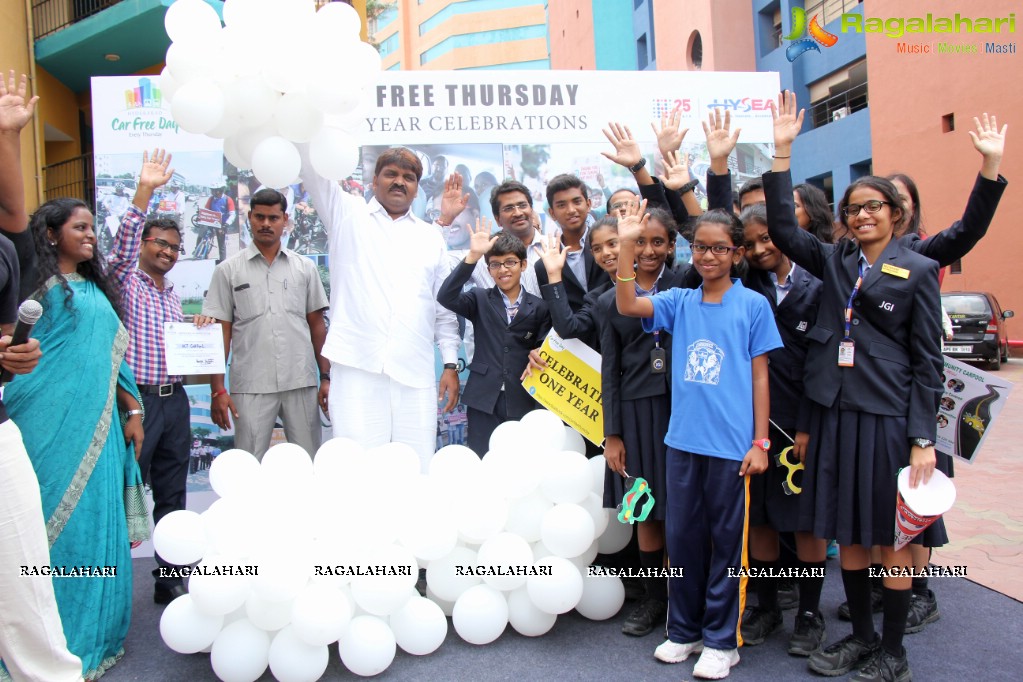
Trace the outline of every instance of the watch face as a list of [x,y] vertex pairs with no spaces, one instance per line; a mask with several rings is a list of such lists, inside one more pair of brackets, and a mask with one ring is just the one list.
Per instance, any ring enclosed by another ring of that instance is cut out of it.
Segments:
[[764,439],[763,441],[764,449],[768,451],[771,447],[771,441],[768,439]]

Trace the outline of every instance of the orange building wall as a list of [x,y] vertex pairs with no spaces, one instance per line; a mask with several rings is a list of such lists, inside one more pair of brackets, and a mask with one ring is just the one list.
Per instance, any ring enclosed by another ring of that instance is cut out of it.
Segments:
[[688,51],[693,30],[699,30],[703,44],[702,71],[756,71],[751,2],[747,0],[705,0],[682,3],[675,0],[653,0],[657,70],[689,70]]
[[[11,69],[17,74],[31,75],[31,57],[26,29],[26,6],[23,1],[13,2],[0,2],[0,71],[5,79]],[[42,121],[37,109],[36,118],[32,125],[21,133],[21,172],[24,179],[26,207],[31,210],[38,206],[41,195],[37,178],[40,173],[36,150],[37,140],[41,148],[42,141]],[[38,94],[37,83],[29,82],[30,93]]]
[[[923,224],[932,233],[944,228],[960,217],[980,164],[980,156],[973,148],[968,132],[973,125],[972,118],[986,112],[998,114],[999,124],[1008,123],[1007,146],[1001,172],[1010,182],[986,237],[962,261],[962,275],[946,274],[941,290],[992,290],[1004,308],[1013,309],[1019,317],[1008,322],[1009,338],[1023,339],[1023,290],[1018,273],[1023,251],[1023,230],[1020,225],[1023,201],[1018,183],[1023,183],[1023,95],[1023,55],[983,54],[985,38],[999,42],[1017,42],[1017,34],[960,34],[911,34],[901,40],[912,43],[936,43],[942,41],[979,46],[979,54],[898,54],[898,41],[877,33],[866,35],[874,173],[882,175],[901,170],[914,178],[920,190]],[[957,11],[964,16],[1006,17],[1013,11],[1023,29],[1023,14],[1020,3],[1002,0],[979,3],[935,3],[916,0],[865,0],[865,17],[922,17],[929,11],[936,16],[952,15]],[[942,133],[942,115],[954,114],[955,131]]]
[[548,7],[548,29],[550,37],[550,63],[552,69],[585,70],[592,70],[596,68],[595,42],[593,23],[592,0],[567,0],[560,2],[549,2]]

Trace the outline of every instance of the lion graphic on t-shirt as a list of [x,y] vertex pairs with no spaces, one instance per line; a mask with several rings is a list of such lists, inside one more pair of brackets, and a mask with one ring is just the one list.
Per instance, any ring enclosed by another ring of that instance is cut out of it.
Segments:
[[688,346],[687,353],[687,362],[685,376],[685,381],[715,385],[719,384],[722,362],[724,355],[724,351],[710,340],[701,339]]

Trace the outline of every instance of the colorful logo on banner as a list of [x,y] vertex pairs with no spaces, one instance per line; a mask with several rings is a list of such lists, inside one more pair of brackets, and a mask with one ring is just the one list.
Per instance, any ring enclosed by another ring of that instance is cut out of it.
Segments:
[[[809,51],[821,51],[818,44],[828,48],[834,46],[838,40],[838,36],[825,31],[818,22],[818,16],[814,15],[807,28],[806,14],[804,9],[800,7],[793,7],[791,11],[792,17],[792,31],[784,39],[792,42],[786,49],[786,56],[789,62],[793,62],[800,56]],[[809,31],[810,38],[803,37]]]
[[124,91],[126,109],[149,108],[163,108],[162,95],[159,86],[148,78],[143,77],[138,79],[138,83],[136,87],[130,88]]
[[652,113],[653,117],[658,118],[671,113],[678,108],[682,113],[686,113],[690,112],[693,106],[693,100],[689,98],[656,98],[652,100]]

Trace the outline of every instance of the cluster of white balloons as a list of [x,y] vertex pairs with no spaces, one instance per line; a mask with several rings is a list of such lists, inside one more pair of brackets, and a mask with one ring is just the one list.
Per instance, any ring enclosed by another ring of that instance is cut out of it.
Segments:
[[[601,620],[615,616],[624,602],[624,589],[619,577],[586,575],[597,552],[614,553],[628,544],[633,527],[617,522],[601,504],[605,464],[602,457],[587,461],[581,437],[547,410],[534,410],[518,422],[503,423],[494,433],[483,459],[462,445],[445,446],[432,457],[428,474],[421,474],[419,458],[410,447],[396,442],[366,451],[352,440],[336,438],[324,443],[313,460],[300,447],[286,443],[269,449],[260,464],[249,452],[229,449],[213,460],[209,482],[220,497],[204,512],[176,511],[163,518],[154,530],[154,548],[168,563],[199,565],[188,581],[188,593],[168,605],[160,621],[161,636],[170,648],[181,653],[210,652],[214,673],[224,682],[253,682],[269,668],[280,682],[313,682],[327,669],[330,645],[337,641],[341,662],[356,675],[371,676],[386,670],[399,648],[412,655],[429,655],[445,641],[449,615],[457,635],[479,646],[496,640],[509,625],[524,636],[539,636],[551,630],[558,615],[574,609],[587,618]],[[415,591],[420,567],[427,569],[426,599]]]
[[214,9],[202,0],[177,0],[168,8],[164,24],[171,41],[160,78],[161,96],[169,102],[173,119],[185,131],[224,139],[224,154],[238,169],[249,169],[266,186],[281,188],[298,180],[301,162],[295,143],[310,143],[310,161],[319,174],[337,181],[349,175],[358,163],[359,146],[351,132],[359,129],[370,100],[370,89],[382,68],[376,48],[360,40],[361,18],[348,3],[325,3],[318,11],[310,0],[226,0],[223,7],[224,27]]

